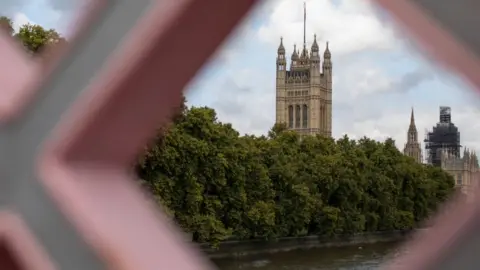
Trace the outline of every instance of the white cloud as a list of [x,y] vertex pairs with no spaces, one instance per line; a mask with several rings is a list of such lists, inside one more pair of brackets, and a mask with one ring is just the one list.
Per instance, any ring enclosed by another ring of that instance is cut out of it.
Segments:
[[394,80],[378,63],[364,62],[356,62],[348,63],[348,61],[341,61],[340,63],[335,65],[336,69],[333,76],[333,83],[335,87],[334,95],[336,102],[352,104],[357,99],[362,96],[384,92],[393,91]]
[[[373,49],[377,50],[390,49],[395,46],[395,34],[391,27],[382,23],[377,19],[375,9],[370,5],[368,1],[338,1],[338,5],[332,1],[326,0],[306,0],[307,10],[307,43],[311,44],[313,38],[313,34],[316,33],[319,41],[329,41],[337,56],[357,52],[368,49]],[[303,7],[298,0],[282,0],[271,2],[274,7],[272,12],[268,18],[268,23],[260,28],[258,35],[261,41],[267,42],[273,44],[278,45],[280,36],[283,36],[287,51],[291,53],[294,43],[300,46],[303,41]]]

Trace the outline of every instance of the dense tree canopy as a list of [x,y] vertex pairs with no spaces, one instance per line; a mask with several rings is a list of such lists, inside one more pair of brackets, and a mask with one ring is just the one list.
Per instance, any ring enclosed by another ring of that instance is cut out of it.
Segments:
[[287,131],[281,126],[276,126],[269,132],[268,137],[242,136],[228,124],[219,122],[212,108],[183,108],[183,117],[176,117],[175,123],[158,137],[157,142],[150,147],[138,167],[139,176],[151,190],[158,201],[184,230],[193,234],[194,241],[216,243],[225,239],[277,238],[287,236],[347,234],[370,231],[405,229],[412,228],[425,219],[452,193],[454,184],[450,175],[438,168],[419,164],[400,153],[391,138],[382,143],[366,138],[355,141],[345,136],[339,140],[317,136],[301,138],[295,132]]

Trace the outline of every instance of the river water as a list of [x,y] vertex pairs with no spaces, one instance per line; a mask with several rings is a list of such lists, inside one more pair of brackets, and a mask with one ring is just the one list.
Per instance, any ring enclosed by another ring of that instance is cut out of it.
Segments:
[[400,254],[399,243],[379,243],[360,246],[331,248],[315,248],[304,250],[297,250],[270,254],[246,256],[245,257],[225,259],[217,259],[213,261],[220,270],[235,270],[239,269],[246,270],[362,270],[371,269],[373,270],[380,269],[380,265],[386,261],[390,260]]

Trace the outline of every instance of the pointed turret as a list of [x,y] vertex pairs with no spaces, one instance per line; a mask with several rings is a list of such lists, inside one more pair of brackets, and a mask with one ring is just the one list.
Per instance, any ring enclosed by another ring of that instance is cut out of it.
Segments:
[[[404,149],[404,154],[413,158],[417,161],[417,162],[422,163],[422,154],[420,144],[418,141],[418,134],[415,123],[414,111],[413,106],[411,110],[410,122],[407,134],[407,142]],[[446,157],[446,153],[443,153],[445,151],[442,151],[442,153],[443,157]]]
[[294,48],[291,58],[291,60],[298,60],[298,55],[297,51],[296,44],[294,44]]
[[280,40],[280,44],[278,48],[277,53],[280,55],[281,54],[285,55],[285,49],[283,43],[283,37],[281,37]]
[[312,52],[317,52],[318,54],[319,50],[319,47],[317,41],[317,36],[318,35],[314,34],[314,39],[313,43],[311,47],[311,52],[314,53]]
[[297,51],[296,44],[294,44],[294,48],[293,52],[291,56],[291,65],[292,67],[297,66],[299,58],[298,52]]
[[323,73],[331,76],[332,66],[331,58],[331,54],[329,48],[329,43],[327,40],[326,44],[326,48],[324,54],[324,59],[322,67],[323,67]]
[[327,59],[331,59],[331,53],[329,49],[329,43],[327,40],[326,44],[326,48],[324,54],[324,58]]
[[317,43],[316,35],[315,33],[313,43],[311,47],[311,51],[310,64],[311,66],[316,68],[319,73],[320,63],[319,47]]
[[[277,51],[277,71],[284,72],[285,72],[286,68],[285,47],[284,49],[283,42],[283,37],[281,37],[280,40],[280,44]],[[283,75],[282,77],[284,77]]]

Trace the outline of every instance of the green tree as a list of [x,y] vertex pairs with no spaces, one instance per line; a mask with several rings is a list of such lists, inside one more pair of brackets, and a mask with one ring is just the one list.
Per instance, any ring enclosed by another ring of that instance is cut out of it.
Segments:
[[207,108],[188,108],[182,105],[173,119],[172,125],[162,131],[161,138],[149,147],[143,160],[138,167],[138,173],[152,192],[157,201],[163,205],[181,227],[193,234],[195,241],[208,242],[214,245],[226,239],[278,238],[287,236],[347,234],[372,231],[414,228],[431,215],[439,205],[452,195],[454,183],[452,177],[441,169],[418,164],[398,151],[392,139],[380,142],[365,138],[356,141],[345,136],[337,140],[320,136],[301,137],[296,133],[288,130],[282,125],[275,125],[266,136],[241,135],[228,124],[219,122],[213,109]]
[[45,47],[50,46],[56,46],[66,42],[66,41],[58,32],[53,29],[44,29],[41,25],[25,24],[19,30],[14,36],[20,41],[27,50],[35,54],[41,52]]

